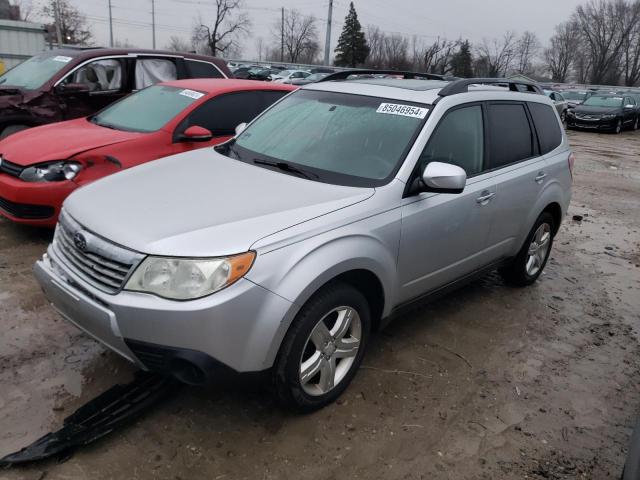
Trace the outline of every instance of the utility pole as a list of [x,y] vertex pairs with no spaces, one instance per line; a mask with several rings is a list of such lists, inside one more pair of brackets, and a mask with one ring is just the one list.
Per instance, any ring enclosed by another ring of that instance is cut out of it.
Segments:
[[155,17],[155,0],[151,0],[152,10],[152,48],[156,50],[156,38]]
[[60,19],[59,2],[58,0],[54,0],[54,17],[58,47],[58,48],[62,48],[63,43],[61,22]]
[[328,67],[330,60],[330,54],[331,34],[332,18],[332,14],[333,0],[329,0],[328,13],[327,22],[326,37],[325,44],[324,61],[324,65]]
[[282,7],[281,12],[281,57],[280,61],[284,63],[284,23],[285,11],[284,7]]
[[112,8],[112,1],[108,0],[109,20],[110,44],[109,42],[109,44],[112,49],[114,45],[113,34],[113,29]]

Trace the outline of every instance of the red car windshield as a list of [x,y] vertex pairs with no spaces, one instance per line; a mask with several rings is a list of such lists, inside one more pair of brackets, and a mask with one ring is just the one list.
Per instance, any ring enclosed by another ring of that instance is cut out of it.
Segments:
[[92,122],[98,125],[118,130],[141,132],[152,132],[160,129],[186,108],[203,97],[205,93],[194,90],[169,86],[155,85],[128,96],[112,105],[90,118]]

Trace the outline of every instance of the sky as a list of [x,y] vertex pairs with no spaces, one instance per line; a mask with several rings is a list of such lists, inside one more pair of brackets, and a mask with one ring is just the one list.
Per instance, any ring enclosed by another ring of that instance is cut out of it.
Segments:
[[[467,38],[473,42],[500,37],[507,29],[520,33],[528,29],[535,32],[543,43],[547,42],[557,24],[567,19],[577,6],[587,0],[458,0],[354,0],[355,6],[362,26],[376,25],[387,33],[400,33],[410,36],[417,35],[426,43],[432,43],[438,36],[452,39]],[[257,38],[262,38],[265,45],[278,44],[273,35],[274,25],[279,22],[281,8],[296,9],[305,14],[314,14],[318,19],[320,45],[324,46],[327,13],[329,0],[242,0],[252,23],[250,35],[242,40],[244,59],[257,59]],[[188,40],[199,16],[211,22],[215,11],[212,0],[155,0],[157,49],[165,47],[172,35]],[[141,48],[152,48],[151,0],[112,0],[114,39],[127,42]],[[108,17],[108,0],[69,0],[86,16],[96,44],[108,46],[109,40]],[[331,45],[333,52],[349,7],[349,0],[334,0],[332,40]]]

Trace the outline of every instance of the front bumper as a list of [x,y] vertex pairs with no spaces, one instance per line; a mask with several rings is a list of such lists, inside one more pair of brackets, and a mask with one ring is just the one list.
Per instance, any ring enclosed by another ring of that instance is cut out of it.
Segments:
[[6,217],[15,222],[37,226],[54,227],[56,223],[64,199],[77,188],[76,184],[70,181],[43,183],[36,183],[26,182],[7,174],[0,173],[0,215]]
[[618,120],[617,118],[607,119],[587,119],[567,116],[567,126],[569,127],[582,129],[595,130],[611,130],[615,129],[617,124]]
[[96,289],[79,278],[51,248],[34,266],[35,275],[50,302],[63,317],[125,358],[145,369],[158,370],[136,347],[141,344],[152,345],[162,350],[178,350],[182,358],[184,352],[207,355],[217,365],[222,365],[237,372],[255,372],[271,368],[286,329],[297,309],[291,302],[245,279],[240,280],[228,288],[204,298],[191,301],[171,301],[148,294],[124,291],[111,295]]

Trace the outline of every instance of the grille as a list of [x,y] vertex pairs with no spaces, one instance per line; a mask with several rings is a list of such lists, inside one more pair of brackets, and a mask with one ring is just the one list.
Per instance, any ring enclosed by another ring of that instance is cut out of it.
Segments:
[[21,219],[30,220],[46,219],[52,217],[55,211],[54,207],[48,206],[36,205],[16,203],[0,197],[0,209],[13,217]]
[[144,256],[114,244],[84,229],[76,222],[67,215],[62,213],[54,236],[53,249],[72,271],[92,285],[101,290],[112,294],[117,293],[124,285],[130,274]]
[[14,163],[10,162],[5,159],[1,159],[0,166],[0,173],[5,173],[15,177],[19,177],[22,172],[24,167]]

